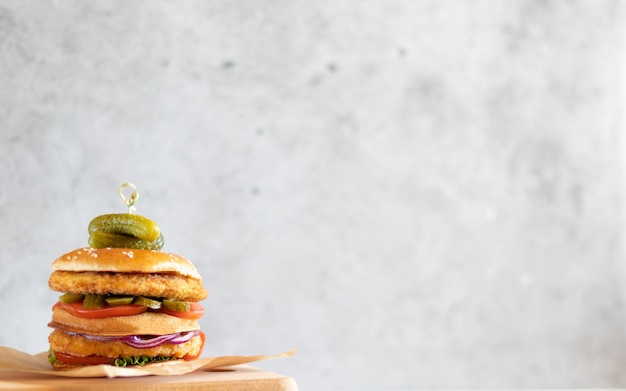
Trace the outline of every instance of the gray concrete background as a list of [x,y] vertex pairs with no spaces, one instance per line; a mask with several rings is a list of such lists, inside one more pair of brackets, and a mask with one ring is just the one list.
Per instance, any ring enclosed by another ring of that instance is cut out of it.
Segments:
[[158,221],[166,237],[165,250],[185,255],[197,265],[211,294],[201,326],[208,333],[205,355],[276,353],[298,346],[296,357],[258,364],[263,368],[295,376],[302,389],[557,387],[614,387],[626,385],[626,307],[624,297],[624,87],[624,2],[618,1],[273,1],[0,1],[0,344],[35,353],[46,350],[50,309],[57,295],[46,288],[52,260],[87,242],[87,223],[98,214],[125,211],[116,191],[122,182],[133,181],[141,191],[137,212]]

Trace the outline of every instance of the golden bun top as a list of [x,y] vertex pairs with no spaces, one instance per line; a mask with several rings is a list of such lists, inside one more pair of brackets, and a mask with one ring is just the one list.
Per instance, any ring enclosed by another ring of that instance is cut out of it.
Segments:
[[177,274],[201,280],[201,277],[194,265],[187,259],[176,254],[158,251],[122,248],[99,248],[86,247],[77,249],[61,256],[52,263],[53,271],[90,272],[146,273],[167,274]]

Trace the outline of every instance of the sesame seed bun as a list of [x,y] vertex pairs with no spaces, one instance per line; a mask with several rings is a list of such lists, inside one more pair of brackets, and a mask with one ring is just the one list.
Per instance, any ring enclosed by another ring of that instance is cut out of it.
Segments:
[[52,265],[53,271],[90,272],[146,273],[169,274],[177,274],[201,280],[201,277],[194,265],[187,259],[176,254],[158,251],[121,248],[95,248],[87,247],[77,249],[62,256],[55,260]]

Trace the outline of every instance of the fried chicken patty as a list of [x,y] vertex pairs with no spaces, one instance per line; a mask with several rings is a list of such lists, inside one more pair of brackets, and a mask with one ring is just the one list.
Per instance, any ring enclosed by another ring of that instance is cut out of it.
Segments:
[[144,355],[149,357],[164,356],[176,358],[182,358],[188,354],[194,356],[200,353],[202,346],[202,338],[198,335],[187,342],[180,344],[163,344],[157,347],[145,349],[134,348],[120,341],[112,341],[104,342],[90,339],[77,335],[71,335],[59,330],[54,330],[49,337],[50,346],[53,351],[70,354],[74,356],[85,357],[93,355],[112,358],[138,356]]
[[51,289],[60,292],[82,294],[110,294],[157,297],[196,302],[207,298],[208,294],[201,281],[191,277],[174,274],[134,273],[99,272],[86,272],[54,271],[51,275],[48,282]]

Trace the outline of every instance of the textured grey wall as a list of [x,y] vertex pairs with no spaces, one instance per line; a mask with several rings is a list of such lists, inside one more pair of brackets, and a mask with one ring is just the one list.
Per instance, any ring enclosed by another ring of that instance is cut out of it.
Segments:
[[626,386],[626,305],[624,295],[622,106],[624,2],[614,1],[259,1],[0,1],[0,280],[0,343],[34,353],[46,350],[50,309],[57,295],[46,288],[52,260],[86,242],[87,222],[98,214],[125,210],[116,193],[121,182],[134,181],[141,190],[138,212],[159,221],[166,237],[166,250],[187,256],[197,265],[212,296],[205,302],[206,355],[274,353],[298,346],[296,357],[259,365],[294,376],[303,389],[422,387],[503,387]]

